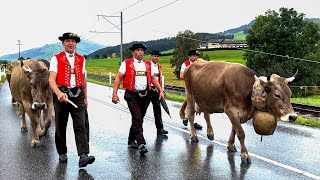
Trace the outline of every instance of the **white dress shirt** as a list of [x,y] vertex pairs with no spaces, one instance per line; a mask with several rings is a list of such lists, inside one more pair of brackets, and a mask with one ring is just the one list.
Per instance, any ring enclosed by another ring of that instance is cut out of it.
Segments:
[[[184,62],[181,67],[180,72],[184,72],[187,67]],[[190,65],[194,63],[193,62],[192,63],[189,59],[188,61],[190,62]]]
[[[135,76],[135,87],[134,89],[138,91],[145,90],[147,89],[147,76]],[[134,60],[133,64],[135,68],[136,72],[145,72],[146,74],[146,67],[145,63],[141,60],[141,61],[134,58]],[[119,67],[119,72],[124,75],[126,74],[126,64],[124,60],[121,64],[120,69]]]
[[[51,58],[49,71],[55,72],[58,73],[58,62],[56,56],[54,56]],[[64,51],[71,67],[71,69],[74,69],[74,63],[75,59],[74,55],[75,55],[73,52],[72,57],[68,56],[70,55],[68,52]],[[75,74],[71,74],[70,83],[70,87],[75,87],[76,85]],[[82,73],[85,73],[85,62],[86,62],[84,58],[83,68]]]

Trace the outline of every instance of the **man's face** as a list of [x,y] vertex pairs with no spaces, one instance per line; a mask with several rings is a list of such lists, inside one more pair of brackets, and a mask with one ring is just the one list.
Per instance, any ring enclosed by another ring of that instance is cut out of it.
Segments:
[[156,64],[157,64],[159,59],[159,55],[156,55],[152,54],[151,57],[151,61]]
[[144,50],[142,48],[139,48],[135,49],[132,53],[132,54],[135,59],[142,60],[144,55]]
[[76,47],[76,43],[77,44],[75,40],[71,39],[65,39],[62,43],[63,46],[66,52],[71,53],[73,53]]
[[190,57],[189,55],[189,59],[191,62],[195,62],[198,58],[198,55],[191,55]]

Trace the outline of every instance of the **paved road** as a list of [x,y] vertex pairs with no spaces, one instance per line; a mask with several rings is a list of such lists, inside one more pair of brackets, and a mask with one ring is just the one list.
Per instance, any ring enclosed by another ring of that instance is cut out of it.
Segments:
[[[254,131],[250,122],[244,125],[246,136],[246,144],[252,159],[252,165],[241,165],[241,160],[238,152],[233,154],[228,154],[225,146],[231,127],[226,115],[222,113],[211,115],[215,134],[215,141],[209,141],[206,137],[206,130],[198,131],[200,138],[199,144],[191,144],[188,132],[188,127],[183,126],[178,115],[180,103],[167,101],[173,119],[163,113],[165,129],[169,131],[168,136],[157,136],[152,114],[152,107],[149,108],[144,125],[144,133],[147,143],[148,152],[145,157],[141,157],[138,151],[127,147],[127,136],[131,120],[125,101],[121,98],[121,104],[113,105],[109,96],[113,93],[111,88],[88,83],[89,97],[90,140],[91,154],[96,155],[96,162],[82,170],[78,169],[78,158],[75,145],[71,119],[68,123],[68,164],[59,164],[54,142],[54,122],[45,137],[41,138],[41,146],[37,148],[31,148],[31,127],[28,121],[29,133],[20,133],[20,120],[15,114],[15,106],[10,103],[10,93],[7,82],[0,89],[0,96],[1,100],[0,107],[0,150],[1,154],[0,169],[0,179],[111,179],[291,179],[320,179],[320,145],[319,141],[320,135],[319,129],[279,122],[275,134],[271,136],[265,136],[261,142],[259,137]],[[204,126],[206,121],[200,116],[196,116],[196,121]],[[123,98],[123,92],[119,91],[119,97]],[[238,140],[236,146],[239,147]]]

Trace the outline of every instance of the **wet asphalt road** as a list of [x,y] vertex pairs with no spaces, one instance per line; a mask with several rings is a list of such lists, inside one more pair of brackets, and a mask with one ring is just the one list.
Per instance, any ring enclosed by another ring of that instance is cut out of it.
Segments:
[[[31,148],[31,131],[30,122],[26,121],[30,130],[26,133],[20,133],[20,119],[15,114],[15,105],[10,104],[11,98],[7,82],[0,89],[0,96],[1,100],[0,107],[0,150],[1,154],[0,161],[0,179],[42,179],[156,179],[295,179],[320,179],[320,133],[319,129],[279,122],[276,130],[273,136],[265,136],[260,143],[260,137],[255,133],[250,121],[243,125],[246,133],[246,144],[252,159],[252,165],[242,165],[239,152],[228,154],[225,146],[231,127],[226,115],[222,113],[211,115],[215,136],[215,141],[209,141],[206,137],[206,131],[205,122],[202,116],[197,116],[195,121],[204,126],[203,130],[198,132],[200,143],[191,145],[188,128],[183,125],[178,114],[180,103],[167,101],[171,114],[172,120],[167,114],[163,114],[164,128],[169,131],[168,136],[157,136],[151,107],[149,108],[144,124],[144,133],[147,143],[146,147],[150,151],[142,158],[136,149],[127,148],[127,137],[131,121],[130,114],[123,99],[123,91],[119,91],[122,105],[112,103],[110,96],[112,92],[111,88],[89,83],[88,88],[89,100],[90,142],[91,154],[96,157],[96,161],[83,170],[78,170],[78,161],[71,119],[69,119],[67,132],[68,154],[68,164],[59,164],[54,142],[54,122],[51,126],[47,135],[41,139],[41,147]],[[235,146],[239,147],[238,139]]]

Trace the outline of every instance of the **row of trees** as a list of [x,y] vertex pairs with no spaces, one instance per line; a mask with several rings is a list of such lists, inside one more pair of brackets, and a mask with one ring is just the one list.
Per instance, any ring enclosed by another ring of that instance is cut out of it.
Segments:
[[[320,84],[320,30],[319,25],[313,22],[304,20],[305,14],[299,13],[293,9],[284,8],[280,8],[278,12],[272,10],[268,10],[265,15],[261,15],[256,18],[255,22],[249,30],[246,39],[248,46],[248,51],[245,52],[244,57],[247,66],[257,72],[261,76],[266,76],[272,73],[285,77],[293,75],[296,70],[299,69],[299,74],[297,79],[292,83],[298,85],[307,85],[311,86]],[[182,64],[187,58],[187,52],[191,49],[196,49],[199,45],[199,37],[191,31],[187,30],[183,32],[179,32],[176,38],[176,45],[173,53],[173,57],[170,62],[173,68],[175,67],[174,73],[179,79],[179,71]],[[304,59],[312,60],[314,62],[302,60]]]

